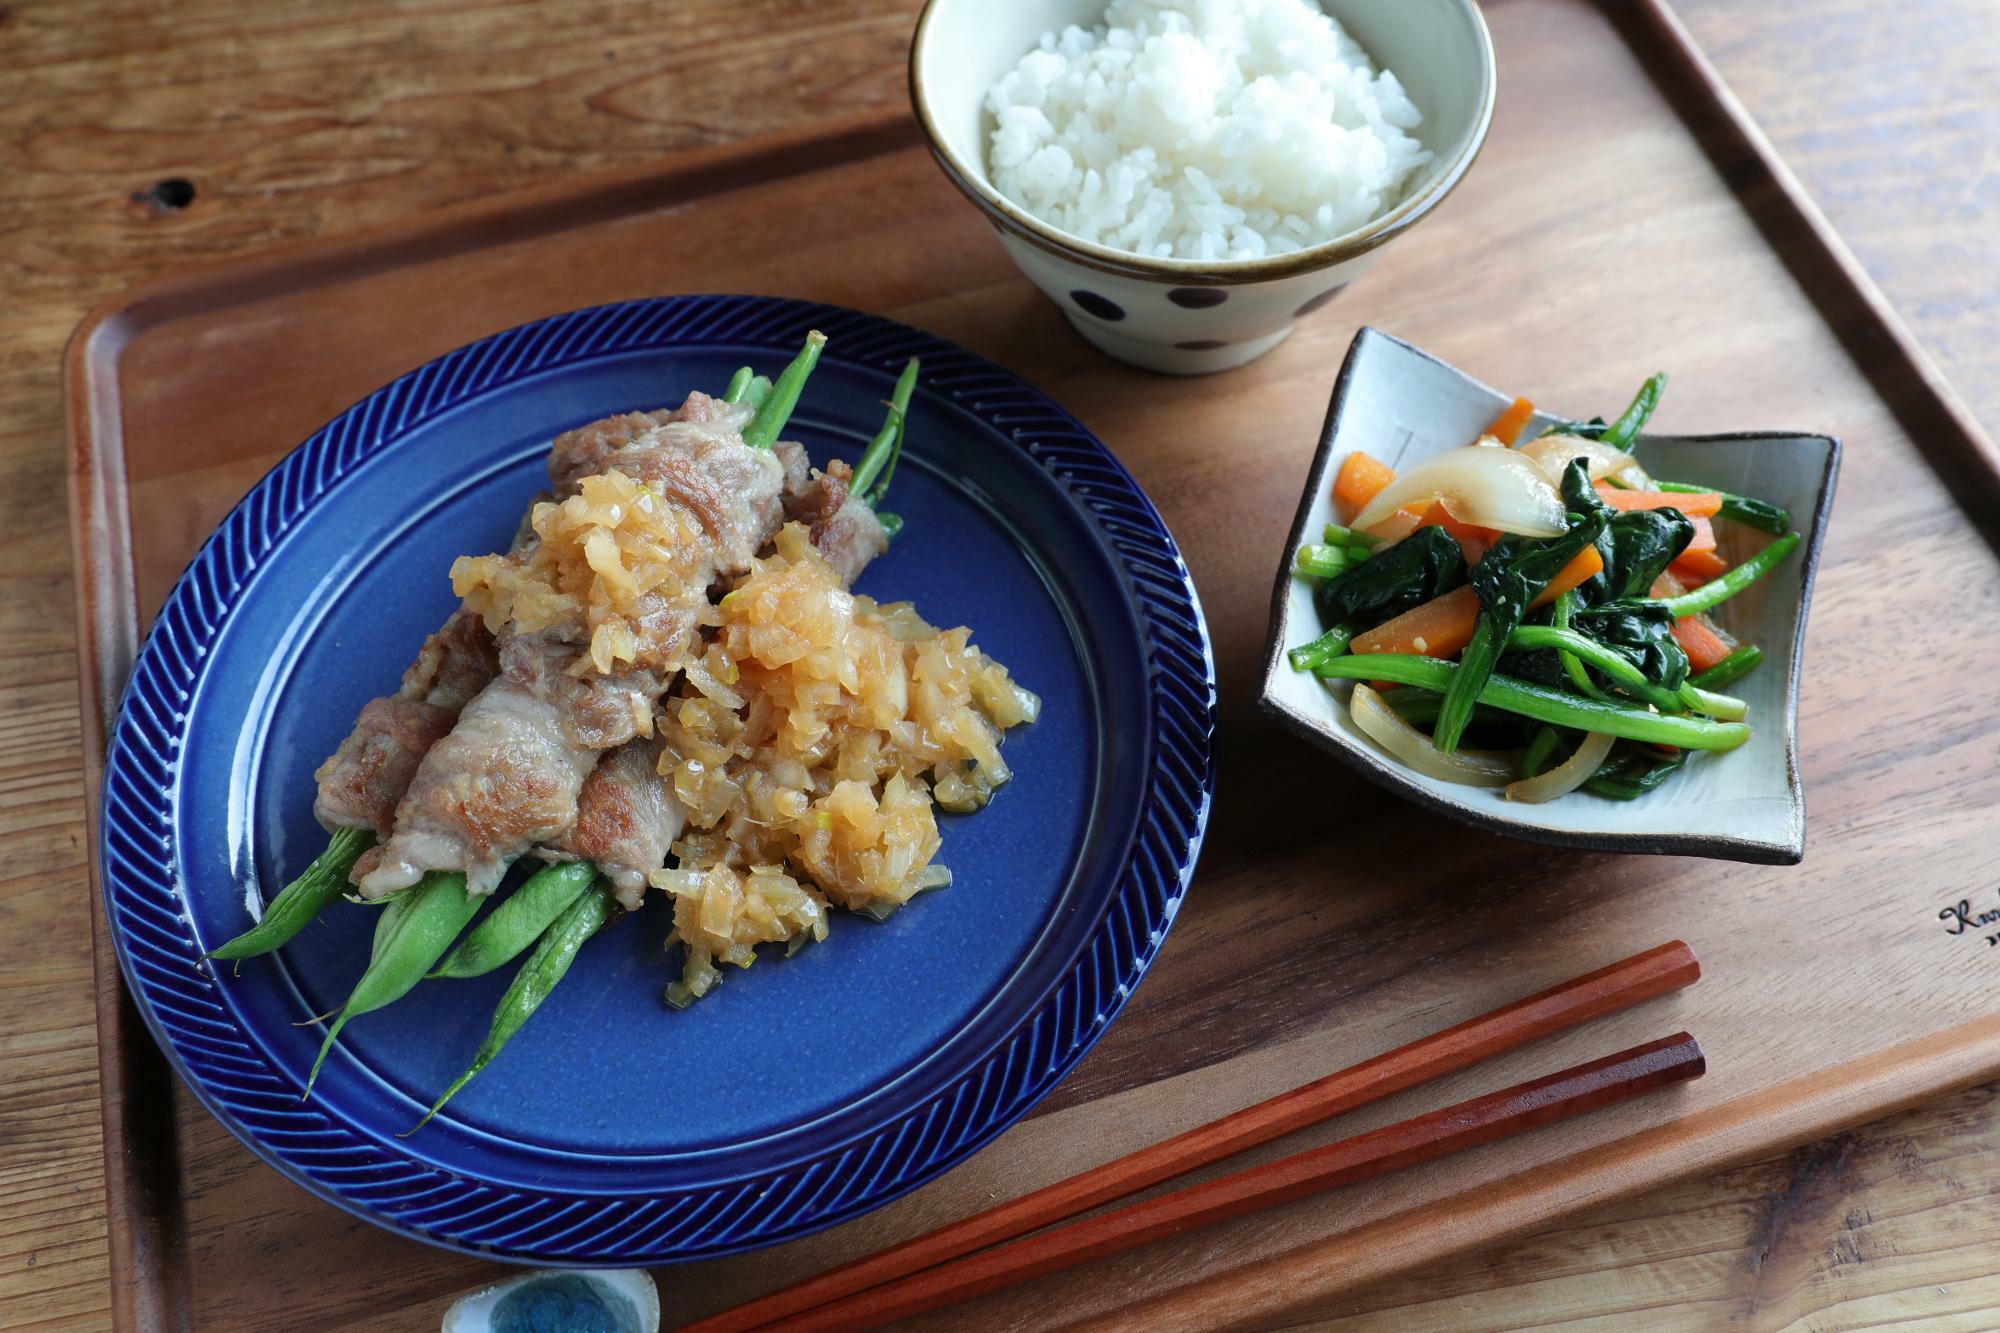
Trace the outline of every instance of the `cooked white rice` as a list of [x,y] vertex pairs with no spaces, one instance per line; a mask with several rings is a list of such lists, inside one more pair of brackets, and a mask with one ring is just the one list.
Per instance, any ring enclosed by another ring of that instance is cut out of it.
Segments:
[[1315,245],[1366,224],[1395,204],[1417,168],[1432,156],[1410,133],[1422,119],[1392,71],[1377,70],[1367,53],[1311,0],[1112,0],[1101,27],[1050,33],[987,93],[997,124],[990,144],[990,180],[1004,195],[1033,215],[1084,240],[1145,255],[1214,261],[1256,258]]

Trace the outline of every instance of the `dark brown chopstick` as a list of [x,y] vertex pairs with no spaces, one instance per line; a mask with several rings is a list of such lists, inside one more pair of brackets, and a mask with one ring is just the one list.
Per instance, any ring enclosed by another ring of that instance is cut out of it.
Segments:
[[864,1329],[986,1294],[1027,1279],[1554,1123],[1701,1075],[1706,1064],[1697,1042],[1685,1032],[1315,1149],[1004,1244],[851,1296],[783,1321],[788,1333]]
[[1694,983],[1701,966],[1684,942],[1673,941],[1423,1038],[1111,1162],[685,1327],[684,1333],[737,1333],[793,1318],[818,1307],[1024,1235],[1419,1084],[1471,1066],[1490,1057]]

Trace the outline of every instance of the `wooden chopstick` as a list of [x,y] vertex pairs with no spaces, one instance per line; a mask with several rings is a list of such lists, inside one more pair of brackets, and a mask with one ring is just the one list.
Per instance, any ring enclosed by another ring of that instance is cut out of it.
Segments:
[[1685,1032],[1315,1149],[1032,1235],[866,1290],[783,1321],[787,1333],[864,1329],[986,1294],[1021,1281],[1540,1127],[1702,1075],[1706,1062],[1696,1041]]
[[1459,1024],[1042,1189],[687,1326],[682,1333],[744,1333],[1040,1229],[1319,1122],[1545,1037],[1692,984],[1700,975],[1700,965],[1685,942],[1673,941]]

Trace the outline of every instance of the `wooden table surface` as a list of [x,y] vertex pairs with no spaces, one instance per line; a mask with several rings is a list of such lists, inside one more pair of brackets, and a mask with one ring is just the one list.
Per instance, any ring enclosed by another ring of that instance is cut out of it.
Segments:
[[[774,130],[808,118],[902,104],[904,51],[917,0],[680,0],[673,4],[523,0],[15,0],[0,7],[0,293],[0,473],[8,499],[0,577],[0,1050],[0,1325],[102,1326],[108,1307],[84,831],[57,362],[66,334],[92,305],[162,270],[301,237],[329,235],[577,170],[647,161],[679,148]],[[1968,1329],[2000,1323],[2000,1087],[1984,1087],[1773,1159],[1664,1189],[1426,1275],[1359,1293],[1346,1323],[1404,1329],[1570,1324],[1843,1328],[1920,1317]],[[1902,7],[1854,1],[1681,0],[1687,22],[1982,420],[2000,433],[2000,176],[1988,164],[2000,136],[2000,9],[1987,0],[1932,0],[1916,24]]]

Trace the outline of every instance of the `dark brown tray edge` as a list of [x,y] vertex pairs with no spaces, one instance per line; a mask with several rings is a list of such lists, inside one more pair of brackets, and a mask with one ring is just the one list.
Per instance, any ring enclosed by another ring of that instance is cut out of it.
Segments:
[[[100,839],[99,809],[107,720],[115,711],[125,672],[136,647],[123,465],[115,396],[86,370],[93,356],[102,355],[113,365],[129,337],[129,323],[109,306],[86,318],[65,350],[62,370],[79,670],[78,682],[89,847],[88,876],[106,1195],[106,1225],[112,1322],[118,1330],[189,1329],[178,1135],[171,1072],[125,990],[105,918],[95,905],[101,893],[95,851]],[[125,595],[104,595],[113,584]]]
[[1642,63],[1734,194],[1746,202],[1746,212],[1852,359],[1859,373],[1874,388],[1989,542],[2000,548],[2000,449],[1921,346],[1699,46],[1666,0],[1596,0],[1633,48],[1647,54]]

